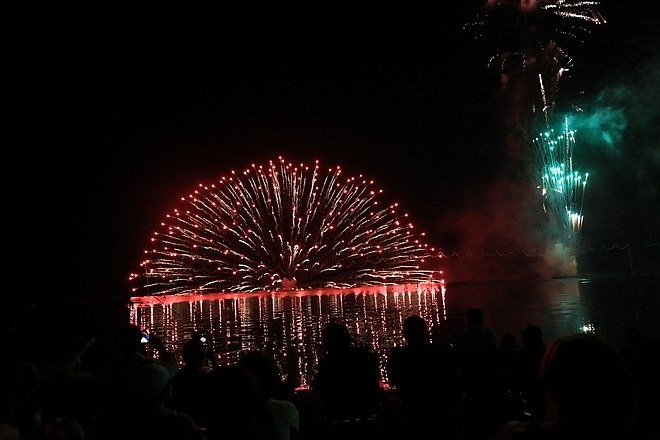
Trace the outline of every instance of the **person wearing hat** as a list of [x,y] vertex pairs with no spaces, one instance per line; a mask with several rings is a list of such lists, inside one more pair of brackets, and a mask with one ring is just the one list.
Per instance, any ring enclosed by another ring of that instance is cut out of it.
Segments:
[[521,396],[526,405],[526,410],[533,419],[541,417],[544,412],[544,398],[542,388],[538,377],[540,364],[546,349],[546,345],[543,340],[543,333],[540,327],[533,325],[527,325],[521,332],[522,342],[523,348],[521,352],[520,367],[520,374]]
[[140,366],[131,377],[130,384],[131,401],[126,403],[132,410],[132,416],[129,423],[123,424],[118,438],[129,440],[168,439],[193,440],[203,440],[204,436],[198,425],[189,414],[167,408],[166,404],[171,397],[171,391],[172,387],[170,381],[173,375],[171,371],[162,363],[155,361],[147,361]]
[[[129,323],[117,329],[114,342],[116,351],[107,363],[106,370],[101,377],[106,391],[90,436],[95,440],[113,440],[117,438],[127,439],[128,432],[147,415],[144,411],[149,408],[148,412],[158,413],[162,404],[170,397],[169,380],[179,370],[175,356],[166,347],[165,342],[152,333],[147,343],[145,334],[139,326]],[[149,357],[147,347],[157,353],[157,357]],[[181,436],[182,439],[193,437]],[[140,437],[144,440],[151,437]]]

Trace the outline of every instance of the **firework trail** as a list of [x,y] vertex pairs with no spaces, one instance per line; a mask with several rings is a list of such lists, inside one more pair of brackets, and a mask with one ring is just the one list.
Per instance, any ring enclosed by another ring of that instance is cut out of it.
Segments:
[[[567,119],[557,136],[553,130],[555,110],[560,81],[573,68],[573,60],[565,48],[583,42],[593,26],[606,23],[596,8],[600,3],[595,1],[549,0],[487,0],[477,12],[472,20],[464,25],[464,30],[483,46],[487,67],[495,70],[499,75],[503,101],[508,107],[500,113],[509,134],[520,134],[506,137],[512,172],[523,170],[525,180],[530,179],[540,190],[544,213],[559,230],[554,230],[553,239],[562,236],[562,240],[574,245],[581,230],[583,219],[581,205],[587,179],[574,171],[573,156],[576,133],[569,128]],[[535,139],[529,139],[530,127],[541,126],[543,133]],[[524,164],[535,163],[530,171]]]
[[286,288],[320,288],[434,282],[433,276],[439,273],[421,268],[430,250],[423,241],[424,234],[416,234],[407,215],[397,215],[397,204],[381,207],[378,198],[382,191],[375,190],[373,182],[360,177],[343,178],[340,166],[322,173],[318,160],[313,167],[292,165],[280,157],[278,161],[270,161],[269,166],[253,165],[240,175],[235,173],[213,185],[201,185],[191,194],[181,199],[183,206],[167,216],[158,232],[154,233],[140,272],[130,275],[134,293],[141,295],[259,291]]
[[560,226],[568,241],[578,242],[583,220],[582,210],[585,190],[588,178],[588,173],[583,176],[573,168],[573,151],[575,144],[575,131],[570,129],[568,118],[565,118],[563,130],[558,135],[552,130],[541,133],[533,142],[538,160],[536,173],[540,182],[539,186],[543,199],[544,210],[554,222]]
[[560,0],[553,1],[533,0],[487,0],[485,4],[477,13],[474,19],[464,25],[464,30],[470,33],[473,38],[486,43],[489,53],[487,67],[496,69],[500,74],[501,84],[506,87],[514,79],[524,79],[535,84],[538,78],[538,90],[531,102],[533,112],[543,111],[546,124],[549,124],[550,113],[555,104],[560,80],[572,67],[573,61],[564,48],[569,43],[583,42],[590,30],[589,25],[606,23],[596,8],[600,2]]

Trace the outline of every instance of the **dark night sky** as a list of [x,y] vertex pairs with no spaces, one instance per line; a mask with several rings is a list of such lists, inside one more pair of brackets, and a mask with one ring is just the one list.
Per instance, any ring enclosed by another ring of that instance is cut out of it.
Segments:
[[[505,214],[518,190],[506,177],[512,166],[507,148],[507,109],[497,98],[498,83],[486,68],[479,43],[469,43],[459,29],[478,10],[479,0],[440,7],[389,3],[369,5],[333,4],[186,11],[70,10],[54,9],[17,15],[6,84],[14,101],[9,123],[17,133],[14,157],[5,162],[10,200],[19,199],[18,213],[13,202],[5,206],[16,226],[6,230],[20,258],[19,274],[36,297],[50,297],[53,291],[70,292],[72,297],[126,296],[128,273],[135,270],[148,236],[176,200],[199,182],[210,182],[230,172],[283,155],[295,162],[341,165],[347,174],[370,176],[385,189],[387,199],[399,201],[434,245],[447,249],[504,248],[519,249],[526,244],[525,232]],[[575,47],[566,49],[574,59],[573,75],[560,86],[560,102],[594,111],[598,105],[622,110],[628,120],[616,147],[602,152],[587,141],[582,159],[594,177],[586,197],[584,242],[615,243],[636,239],[658,240],[660,162],[658,9],[654,1],[605,1],[599,9],[608,22]],[[496,226],[506,216],[508,226]]]

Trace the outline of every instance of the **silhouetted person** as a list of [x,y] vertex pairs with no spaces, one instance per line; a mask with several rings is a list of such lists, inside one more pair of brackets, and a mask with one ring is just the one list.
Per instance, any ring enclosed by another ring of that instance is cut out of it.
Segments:
[[79,347],[75,346],[63,347],[57,352],[50,355],[50,360],[42,365],[41,382],[39,388],[39,401],[43,426],[43,437],[56,438],[63,436],[69,440],[78,439],[84,439],[94,427],[97,414],[105,397],[105,389],[102,383],[90,372],[83,369],[82,364],[82,358],[85,351],[95,343],[95,338],[90,338]]
[[205,377],[208,373],[207,366],[210,357],[212,358],[211,362],[212,368],[217,368],[217,364],[212,356],[209,356],[207,347],[196,334],[191,339],[187,340],[182,347],[182,353],[183,365],[174,376],[171,380],[172,392],[172,398],[167,402],[167,407],[190,414],[200,426],[203,408],[207,395],[204,381]]
[[229,438],[236,440],[275,440],[276,436],[272,421],[267,411],[264,396],[253,374],[240,365],[235,364],[220,367],[208,373],[205,387],[207,398],[204,408],[203,423],[206,428],[206,440],[223,440]]
[[[457,360],[461,369],[466,375],[466,379],[471,379],[473,374],[476,379],[480,379],[485,375],[491,377],[494,373],[493,368],[496,364],[497,338],[495,332],[485,325],[485,319],[483,310],[476,308],[471,308],[466,311],[465,316],[466,327],[455,334],[451,341],[457,354]],[[489,369],[484,370],[485,366]]]
[[521,332],[523,347],[521,352],[520,377],[521,394],[526,410],[532,418],[542,417],[544,410],[544,398],[539,376],[539,370],[543,356],[546,350],[546,346],[543,340],[543,332],[538,326],[532,325],[527,325]]
[[130,380],[130,401],[125,404],[130,409],[127,420],[122,420],[115,438],[129,440],[204,440],[203,434],[194,419],[188,414],[167,408],[166,405],[171,396],[171,372],[159,362],[146,362],[135,371]]
[[158,357],[157,361],[162,363],[173,376],[179,368],[173,353],[168,352],[162,340],[156,335],[151,335],[148,343],[143,341],[144,334],[138,325],[127,324],[117,329],[114,341],[114,352],[101,378],[107,385],[111,393],[120,400],[126,398],[130,390],[130,381],[133,373],[146,361],[150,360],[148,353],[149,346],[154,350]]
[[518,343],[515,337],[512,333],[505,333],[500,340],[500,344],[497,350],[497,355],[500,368],[502,382],[507,390],[514,394],[519,393],[519,379],[522,347]]
[[255,350],[246,353],[239,359],[238,364],[245,368],[253,374],[261,390],[265,400],[266,409],[272,420],[277,440],[290,440],[298,438],[300,426],[300,417],[299,412],[294,403],[288,400],[274,398],[274,396],[281,383],[280,372],[273,359],[261,351]]
[[387,370],[389,384],[395,388],[406,429],[406,439],[440,438],[455,428],[454,414],[461,400],[461,389],[460,374],[454,363],[449,344],[431,344],[429,331],[425,320],[421,316],[413,315],[405,319],[403,325],[403,335],[406,345],[392,348],[389,352]]
[[497,354],[497,338],[495,332],[485,325],[485,319],[483,310],[479,308],[471,308],[466,310],[465,317],[466,327],[458,332],[452,339],[457,365],[462,376],[464,387],[464,397],[461,409],[461,424],[463,430],[472,434],[484,435],[491,433],[501,425],[503,406],[502,402],[504,394],[502,389]]
[[660,340],[643,336],[641,331],[637,330],[630,330],[628,350],[624,350],[624,357],[633,374],[636,386],[638,402],[638,439],[653,440],[660,438],[660,423],[658,423],[658,414],[660,414]]
[[624,334],[626,342],[626,345],[622,348],[622,352],[626,361],[629,366],[633,365],[636,359],[637,351],[641,344],[644,339],[644,337],[641,331],[638,327],[633,325],[628,325],[624,330]]
[[[114,352],[100,378],[105,389],[105,400],[101,404],[97,420],[91,438],[98,440],[115,439],[115,431],[119,429],[124,421],[129,421],[136,417],[132,404],[134,400],[132,385],[134,376],[143,365],[153,363],[158,364],[166,369],[171,377],[178,371],[178,365],[173,354],[167,350],[163,341],[156,335],[152,334],[148,343],[142,342],[144,334],[138,325],[128,324],[117,329],[114,341]],[[151,358],[148,354],[148,345],[150,345],[157,357]]]
[[549,344],[542,360],[539,373],[546,401],[543,420],[519,421],[512,421],[505,424],[500,431],[498,440],[534,440],[538,439],[551,440],[607,440],[636,439],[634,432],[634,388],[632,376],[620,352],[604,340],[592,334],[577,334],[558,338]]
[[324,412],[328,418],[337,420],[348,419],[358,419],[373,416],[378,410],[380,399],[380,373],[379,362],[376,352],[367,348],[353,346],[348,328],[344,323],[331,322],[323,330],[323,344],[326,352],[319,359],[316,381],[321,398]]

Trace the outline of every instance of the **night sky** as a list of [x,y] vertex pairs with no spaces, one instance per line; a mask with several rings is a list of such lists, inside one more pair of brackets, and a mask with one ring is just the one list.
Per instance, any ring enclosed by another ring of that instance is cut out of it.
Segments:
[[[5,84],[11,99],[9,127],[16,135],[5,162],[7,234],[24,292],[36,298],[70,295],[73,299],[128,296],[127,275],[136,269],[149,236],[164,215],[197,184],[213,182],[227,173],[283,156],[295,163],[341,165],[346,174],[372,177],[385,191],[386,200],[398,201],[434,245],[445,250],[521,250],[535,245],[543,229],[535,225],[527,189],[520,182],[525,166],[520,156],[521,123],[514,93],[503,92],[501,78],[487,67],[488,52],[498,43],[492,34],[474,41],[462,29],[478,12],[481,1],[466,1],[440,7],[389,2],[360,5],[338,3],[204,10],[55,9],[16,13],[6,69],[11,73]],[[582,42],[568,41],[563,47],[573,60],[572,70],[558,86],[557,107],[583,109],[575,159],[591,173],[584,206],[583,246],[658,241],[660,164],[660,51],[657,1],[604,1],[598,9],[608,23],[593,30]]]

